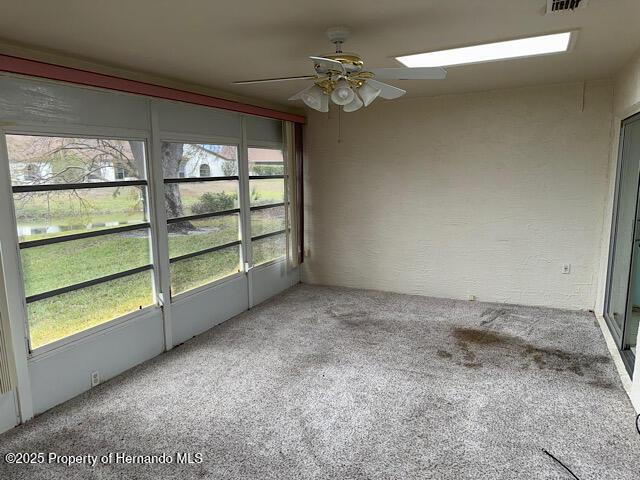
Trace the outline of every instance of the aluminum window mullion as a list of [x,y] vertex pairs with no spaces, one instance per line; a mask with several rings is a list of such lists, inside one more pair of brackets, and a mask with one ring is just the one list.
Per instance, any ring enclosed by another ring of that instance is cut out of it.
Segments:
[[255,241],[270,237],[275,236],[282,234],[287,233],[287,228],[284,229],[256,236],[250,240]]
[[[250,196],[249,177],[248,154],[247,129],[247,118],[244,114],[241,119],[242,137],[238,154],[239,162],[239,199],[241,211],[240,215],[241,219],[242,260],[243,270],[247,274],[252,264],[251,247],[251,220],[250,209],[251,205]],[[251,293],[251,280],[249,277],[248,282],[249,297],[248,302],[250,307],[252,306]]]
[[288,203],[282,202],[280,203],[269,204],[263,205],[259,205],[250,207],[251,211],[254,211],[267,209],[272,208],[283,207]]
[[222,177],[193,177],[171,178],[165,178],[163,183],[179,183],[202,182],[229,181],[239,180],[239,176],[226,176]]
[[148,264],[146,265],[105,276],[79,283],[34,295],[28,296],[26,298],[26,304],[49,298],[103,283],[131,275],[153,269],[153,264]]
[[172,263],[213,252],[241,244],[240,240],[212,247],[194,252],[189,253],[172,258],[170,258],[169,262]]
[[220,216],[234,215],[240,213],[240,209],[225,210],[218,212],[205,213],[178,217],[167,219],[167,224],[179,223],[185,221],[197,220],[202,219]]
[[249,180],[259,180],[278,179],[284,179],[285,175],[283,174],[281,175],[249,175]]
[[89,189],[98,188],[108,188],[132,186],[147,186],[148,184],[147,180],[121,180],[123,181],[101,182],[71,183],[51,184],[29,185],[18,185],[12,186],[13,193],[20,193],[43,192],[63,190]]
[[27,359],[30,349],[28,342],[30,335],[26,309],[24,278],[19,250],[17,246],[17,225],[13,203],[13,197],[11,187],[11,177],[6,140],[6,131],[0,127],[0,195],[0,222],[3,226],[0,230],[0,245],[2,266],[8,274],[4,278],[8,314],[9,330],[17,383],[16,387],[20,417],[23,422],[32,418],[34,413],[30,375]]
[[82,239],[112,234],[116,234],[122,232],[147,229],[151,227],[149,222],[145,222],[143,223],[135,224],[118,227],[110,227],[98,230],[60,236],[35,240],[19,242],[19,248],[21,249],[30,248],[47,245],[72,241]]
[[174,343],[173,338],[172,308],[171,297],[171,280],[166,206],[165,205],[164,166],[161,153],[162,143],[157,101],[150,101],[149,105],[151,134],[149,146],[149,168],[150,192],[153,198],[153,217],[155,221],[157,267],[156,272],[157,285],[156,290],[157,301],[161,308],[162,314],[164,341],[164,347],[167,351],[173,348]]

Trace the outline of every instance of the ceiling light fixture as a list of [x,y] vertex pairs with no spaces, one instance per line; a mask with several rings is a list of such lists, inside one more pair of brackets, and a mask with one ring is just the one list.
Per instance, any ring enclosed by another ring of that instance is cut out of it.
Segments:
[[343,106],[343,110],[348,113],[351,112],[358,110],[364,106],[363,102],[357,94],[355,94],[353,99],[350,103]]
[[438,67],[460,65],[495,61],[566,52],[569,48],[573,32],[560,33],[512,40],[451,49],[396,57],[398,61],[408,67]]
[[322,112],[328,112],[328,97],[320,87],[313,83],[312,85],[291,97],[290,100],[296,100],[300,99],[309,107]]
[[337,81],[334,89],[331,94],[331,99],[335,104],[343,106],[349,104],[354,100],[355,94],[346,79],[342,78]]
[[365,107],[368,107],[380,94],[382,90],[375,88],[370,85],[368,81],[365,81],[359,89],[358,88],[358,93],[361,98],[363,102]]

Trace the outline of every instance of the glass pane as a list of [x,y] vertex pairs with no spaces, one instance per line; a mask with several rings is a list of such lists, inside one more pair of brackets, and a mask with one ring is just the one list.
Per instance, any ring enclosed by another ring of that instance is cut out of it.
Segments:
[[106,322],[154,303],[152,292],[152,272],[143,272],[115,280],[28,304],[27,308],[31,345],[34,349],[86,329]]
[[171,259],[185,254],[192,253],[216,246],[221,245],[239,240],[239,225],[238,214],[216,217],[199,220],[174,223],[168,225],[169,235],[169,253]]
[[161,146],[161,153],[163,161],[164,178],[187,178],[233,176],[238,176],[238,155],[236,146],[208,144],[192,144],[163,142]]
[[44,192],[18,193],[13,194],[19,240],[23,241],[54,237],[117,226],[146,222],[146,187],[128,186],[126,187],[65,190]]
[[273,179],[250,180],[250,202],[251,206],[255,206],[276,203],[282,203],[284,200],[284,180],[279,178]]
[[168,218],[176,218],[190,215],[216,212],[238,208],[238,181],[232,180],[230,181],[194,182],[180,183],[167,183],[164,185],[165,191],[165,202]]
[[257,265],[282,257],[286,255],[286,235],[284,232],[283,234],[277,235],[252,242],[252,261],[253,265]]
[[145,174],[145,159],[144,142],[123,140],[17,135],[6,135],[12,185],[29,185],[96,182],[143,179]]
[[170,264],[171,274],[171,291],[174,296],[178,294],[214,281],[240,271],[240,261],[239,246],[228,247],[228,248],[213,252],[178,261]]
[[277,207],[267,209],[252,211],[251,214],[251,233],[252,237],[285,229],[285,206]]
[[[627,262],[631,263],[630,272],[628,300],[623,334],[622,349],[630,349],[633,355],[637,355],[636,348],[640,318],[640,210],[635,210],[633,218],[630,211],[637,202],[637,190],[635,196],[629,190],[629,182],[634,187],[638,188],[638,173],[640,169],[640,119],[625,122],[624,131],[624,141],[622,149],[622,164],[620,182],[620,191],[618,211],[628,214],[628,225],[621,224],[625,217],[619,214],[617,226],[615,250],[617,254],[617,262],[614,262],[613,277],[623,274],[625,270],[621,265],[625,259],[620,256],[620,250],[626,253],[628,242],[625,246],[625,225],[629,229],[629,224],[633,225],[631,218],[635,220],[635,232],[633,236],[632,258],[626,258]],[[625,179],[623,175],[630,171],[637,176],[629,181]],[[623,282],[614,282],[613,285],[619,288]],[[612,298],[616,299],[615,290],[612,290]],[[622,202],[627,202],[628,206],[623,206]],[[631,163],[633,167],[626,166]]]
[[21,250],[21,255],[26,295],[28,296],[49,291],[146,265],[151,263],[148,228],[140,230],[107,235],[24,249]]
[[284,163],[283,152],[279,149],[255,148],[249,148],[248,151],[249,171],[249,175],[258,175],[262,176],[267,175],[284,175]]

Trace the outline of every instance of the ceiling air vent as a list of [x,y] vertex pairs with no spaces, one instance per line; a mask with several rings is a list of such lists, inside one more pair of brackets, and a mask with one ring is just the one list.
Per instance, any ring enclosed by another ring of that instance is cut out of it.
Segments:
[[583,8],[587,5],[589,0],[547,0],[547,6],[546,13],[549,14],[572,11],[579,8]]

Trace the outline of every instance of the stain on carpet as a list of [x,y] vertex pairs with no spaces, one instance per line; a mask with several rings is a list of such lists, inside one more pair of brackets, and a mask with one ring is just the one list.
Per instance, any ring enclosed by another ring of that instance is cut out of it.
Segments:
[[479,317],[484,318],[480,323],[481,326],[487,325],[504,316],[509,314],[508,310],[501,308],[486,308]]
[[[572,352],[534,345],[519,337],[484,329],[464,327],[457,327],[451,331],[459,351],[458,357],[462,358],[462,365],[468,368],[480,368],[485,362],[494,365],[501,365],[505,360],[512,361],[521,361],[521,369],[527,369],[530,363],[534,364],[541,370],[549,370],[557,372],[570,372],[581,377],[588,375],[595,386],[605,387],[605,382],[599,380],[599,365],[608,364],[610,360],[609,356],[584,353]],[[478,360],[481,356],[482,362]]]

